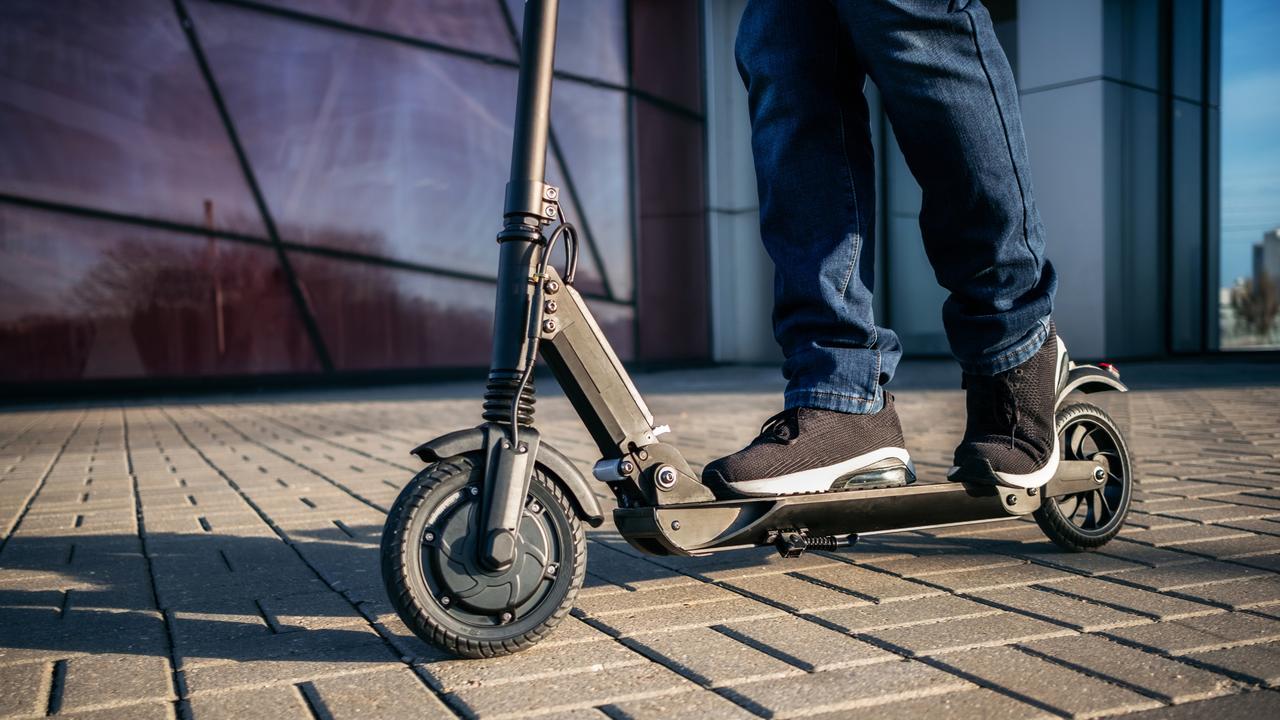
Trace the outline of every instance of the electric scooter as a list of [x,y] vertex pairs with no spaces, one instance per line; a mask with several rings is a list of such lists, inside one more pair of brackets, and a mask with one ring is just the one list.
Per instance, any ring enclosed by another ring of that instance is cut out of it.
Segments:
[[[534,424],[534,364],[541,355],[603,455],[591,472],[617,499],[613,520],[623,539],[645,554],[695,556],[772,544],[785,557],[848,545],[864,534],[1033,516],[1048,537],[1067,551],[1086,551],[1103,545],[1119,531],[1129,510],[1133,467],[1122,433],[1101,407],[1066,400],[1075,392],[1127,391],[1113,366],[1064,363],[1058,382],[1056,424],[1062,457],[1055,475],[1043,488],[1020,489],[946,481],[768,497],[719,498],[702,482],[653,417],[574,285],[578,236],[560,204],[560,190],[544,181],[558,0],[526,0],[512,159],[500,243],[493,348],[480,425],[431,439],[412,452],[428,465],[407,484],[388,515],[380,547],[384,586],[403,621],[421,638],[455,655],[489,658],[529,648],[552,630],[571,608],[585,575],[587,551],[583,524],[598,528],[606,519],[589,482],[568,458],[542,439]],[[556,244],[565,244],[566,265],[563,273],[550,263]]]

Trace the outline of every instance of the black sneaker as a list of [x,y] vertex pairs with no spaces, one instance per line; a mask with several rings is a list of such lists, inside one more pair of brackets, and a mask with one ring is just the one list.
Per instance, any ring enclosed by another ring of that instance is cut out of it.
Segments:
[[742,450],[708,464],[702,473],[703,481],[721,497],[752,497],[901,486],[914,481],[914,473],[890,393],[885,393],[885,406],[875,414],[851,414],[812,408],[796,408],[785,410],[766,421],[758,437]]
[[1040,350],[1020,366],[994,376],[964,374],[962,386],[966,389],[967,424],[965,434],[953,457],[955,465],[948,473],[949,480],[1023,488],[1036,488],[1045,485],[1058,470],[1059,448],[1054,416],[1057,391],[1067,370],[1068,363],[1066,349],[1051,323],[1048,336]]

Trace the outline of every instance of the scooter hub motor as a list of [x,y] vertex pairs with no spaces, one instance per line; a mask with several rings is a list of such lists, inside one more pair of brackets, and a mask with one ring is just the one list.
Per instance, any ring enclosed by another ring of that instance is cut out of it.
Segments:
[[479,494],[471,494],[472,485],[444,503],[434,521],[423,533],[423,554],[427,565],[424,579],[436,594],[441,604],[455,613],[463,612],[492,617],[501,622],[504,613],[511,613],[527,603],[543,588],[544,581],[554,577],[552,542],[553,530],[545,513],[532,511],[543,509],[535,502],[527,505],[515,537],[515,562],[503,570],[494,571],[479,562],[479,535],[473,528],[481,527]]

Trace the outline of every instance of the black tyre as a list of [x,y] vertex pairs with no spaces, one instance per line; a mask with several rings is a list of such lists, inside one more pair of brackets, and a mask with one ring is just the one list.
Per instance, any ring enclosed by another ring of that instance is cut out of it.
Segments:
[[1133,478],[1130,456],[1122,434],[1115,423],[1105,411],[1091,404],[1079,403],[1062,408],[1055,416],[1063,460],[1092,460],[1107,472],[1106,480],[1098,489],[1054,499],[1048,497],[1033,515],[1047,537],[1063,549],[1074,552],[1090,551],[1104,545],[1120,531],[1129,510]]
[[539,468],[534,473],[518,533],[519,558],[509,570],[493,573],[478,564],[477,547],[483,467],[478,453],[443,459],[425,468],[403,490],[388,515],[381,542],[382,573],[387,592],[401,619],[422,639],[446,651],[463,657],[486,658],[513,653],[534,645],[564,618],[584,580],[587,542],[582,527],[562,489]]

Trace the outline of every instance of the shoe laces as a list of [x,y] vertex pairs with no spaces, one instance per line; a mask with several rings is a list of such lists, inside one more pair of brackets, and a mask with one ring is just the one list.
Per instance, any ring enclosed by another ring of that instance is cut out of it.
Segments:
[[993,376],[965,375],[963,386],[977,394],[986,419],[995,427],[1009,426],[1009,448],[1014,450],[1017,431],[1021,420],[1018,390],[1024,371],[1020,366],[1009,371]]

